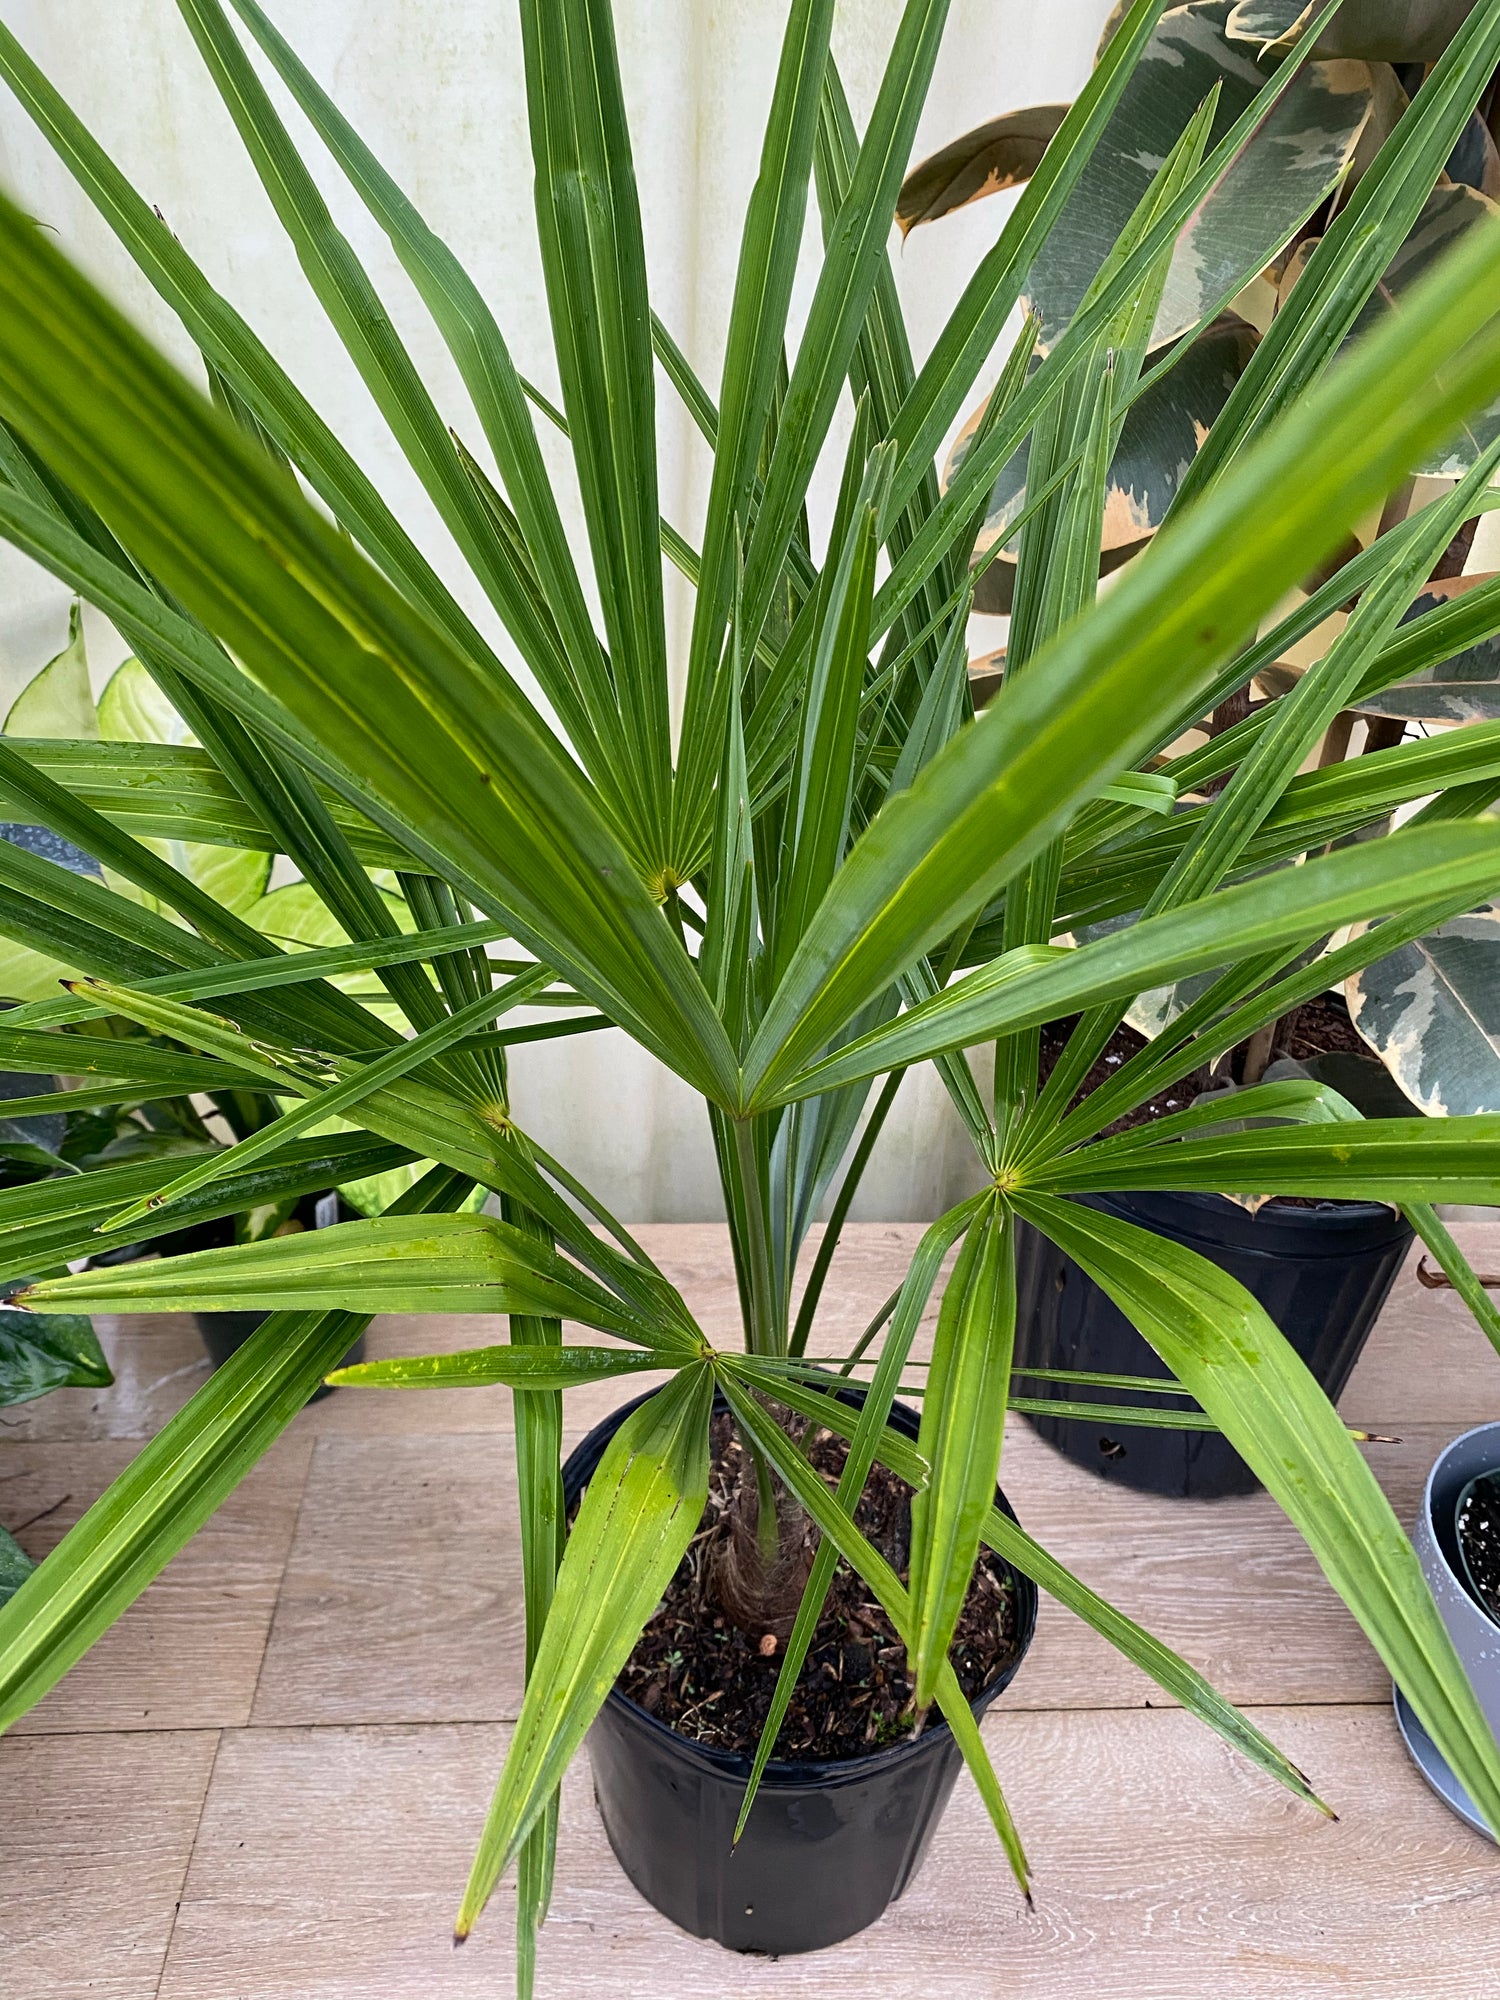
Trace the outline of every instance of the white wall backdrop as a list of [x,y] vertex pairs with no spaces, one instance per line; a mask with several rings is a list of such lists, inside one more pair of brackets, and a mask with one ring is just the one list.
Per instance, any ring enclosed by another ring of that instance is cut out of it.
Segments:
[[[212,278],[235,303],[376,479],[483,628],[494,632],[494,615],[463,575],[435,515],[318,310],[171,0],[6,0],[4,19]],[[532,199],[518,29],[511,0],[267,0],[268,9],[432,223],[450,241],[493,302],[522,372],[553,386],[542,278],[533,246]],[[654,302],[707,382],[717,382],[738,241],[772,83],[786,0],[614,0],[622,66],[631,113]],[[623,1036],[613,1031],[519,1053],[513,1083],[518,1118],[628,1220],[696,1220],[721,1213],[707,1124],[696,1098]],[[1109,0],[955,0],[918,143],[918,157],[1010,106],[1072,97],[1087,72]],[[191,348],[15,103],[0,89],[0,173],[11,190],[164,345],[193,367]],[[927,1219],[956,1199],[973,1175],[968,1148],[934,1076],[909,1077],[867,1176],[856,1213],[875,1219]],[[897,274],[919,360],[1006,212],[1004,196],[916,234],[897,256]],[[461,433],[476,430],[455,373],[388,247],[276,89],[337,216],[391,304],[414,353]],[[65,641],[67,594],[49,578],[0,545],[0,702],[4,703]],[[842,0],[835,48],[858,121],[873,103],[900,0]],[[707,458],[665,384],[660,392],[663,510],[695,537],[707,494]],[[101,620],[87,629],[97,687],[126,650]],[[691,606],[669,571],[671,640],[681,650]]]

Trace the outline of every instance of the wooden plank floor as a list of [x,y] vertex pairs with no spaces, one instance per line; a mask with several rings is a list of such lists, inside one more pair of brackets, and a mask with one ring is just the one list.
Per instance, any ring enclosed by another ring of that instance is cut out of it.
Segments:
[[[521,1615],[509,1398],[502,1391],[341,1394],[309,1410],[100,1646],[0,1746],[0,2000],[486,2000],[509,1989],[510,1921],[506,1890],[463,1953],[448,1945],[451,1918],[520,1693]],[[1031,1656],[985,1727],[1036,1869],[1036,1910],[1020,1908],[969,1782],[963,1778],[921,1877],[877,1928],[835,1950],[777,1964],[735,1959],[666,1925],[628,1886],[608,1851],[581,1765],[568,1778],[554,1911],[542,1939],[542,1993],[565,2000],[751,1995],[1074,2000],[1098,1990],[1139,2000],[1480,2000],[1500,1987],[1500,1856],[1435,1802],[1404,1757],[1379,1662],[1265,1496],[1198,1506],[1130,1495],[1068,1465],[1014,1421],[1002,1475],[1023,1521],[1065,1561],[1202,1667],[1301,1764],[1342,1815],[1332,1827],[1258,1776],[1067,1613],[1045,1602]],[[189,1321],[165,1318],[103,1326],[119,1381],[108,1391],[64,1391],[0,1417],[0,1519],[40,1556],[207,1373]],[[1412,1519],[1427,1465],[1448,1436],[1500,1414],[1500,1362],[1450,1295],[1421,1290],[1407,1268],[1343,1400],[1349,1420],[1402,1438],[1369,1456],[1404,1521]],[[818,1344],[838,1353],[889,1291],[919,1231],[873,1224],[848,1232]],[[737,1309],[723,1230],[696,1224],[641,1232],[716,1337],[733,1338]],[[372,1354],[475,1344],[480,1321],[379,1321]],[[569,1398],[570,1434],[584,1430],[622,1395],[606,1382]],[[1462,1227],[1474,1260],[1496,1269],[1500,1223]]]

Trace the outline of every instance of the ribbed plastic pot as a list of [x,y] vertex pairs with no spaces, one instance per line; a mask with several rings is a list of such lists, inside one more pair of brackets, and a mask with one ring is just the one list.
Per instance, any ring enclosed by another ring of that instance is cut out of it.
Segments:
[[1500,1628],[1478,1604],[1465,1583],[1457,1543],[1455,1514],[1460,1495],[1471,1478],[1500,1470],[1500,1423],[1490,1423],[1465,1433],[1448,1445],[1436,1460],[1426,1484],[1413,1540],[1430,1588],[1491,1729],[1500,1737]]
[[[268,1315],[257,1311],[239,1312],[200,1312],[193,1316],[200,1336],[214,1369],[219,1368],[249,1339]],[[352,1366],[365,1358],[365,1336],[362,1332],[337,1366]],[[330,1385],[322,1384],[314,1391],[310,1400],[320,1400],[336,1392]]]
[[[918,1870],[961,1767],[961,1755],[947,1726],[936,1721],[922,1735],[859,1758],[822,1763],[770,1762],[738,1847],[731,1845],[750,1771],[750,1758],[700,1745],[676,1733],[615,1688],[607,1698],[588,1738],[597,1804],[612,1848],[632,1883],[660,1912],[683,1929],[742,1953],[785,1955],[828,1947],[871,1925],[899,1897]],[[1011,1662],[970,1703],[979,1716],[1012,1680],[1031,1641],[1038,1603],[1034,1584],[1013,1570],[1018,1644]],[[581,1494],[614,1432],[644,1396],[624,1406],[589,1433],[564,1466],[564,1491],[570,1509]],[[891,1422],[913,1438],[919,1429],[916,1413],[897,1403]],[[1012,1512],[997,1488],[996,1504]]]
[[[1332,1399],[1342,1392],[1406,1255],[1414,1233],[1399,1213],[1379,1203],[1352,1203],[1313,1209],[1271,1204],[1254,1213],[1218,1195],[1157,1192],[1079,1196],[1083,1204],[1194,1249],[1233,1276],[1256,1297]],[[1018,1226],[1016,1367],[1022,1376],[1028,1366],[1162,1377],[1169,1373],[1149,1345],[1102,1290],[1063,1252],[1024,1222]],[[1251,1493],[1260,1485],[1248,1465],[1220,1434],[1030,1416],[1033,1427],[1071,1460],[1118,1484],[1171,1496],[1206,1499]],[[1152,1393],[1110,1390],[1109,1402],[1181,1409],[1181,1399]],[[1021,1381],[1021,1393],[1058,1394],[1056,1384]]]

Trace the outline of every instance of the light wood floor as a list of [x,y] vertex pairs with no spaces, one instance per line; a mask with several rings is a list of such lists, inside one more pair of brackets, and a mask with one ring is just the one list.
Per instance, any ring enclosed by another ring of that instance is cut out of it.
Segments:
[[[217,1516],[74,1673],[0,1745],[0,2000],[490,2000],[509,1991],[510,1917],[505,1889],[463,1953],[449,1946],[451,1920],[520,1692],[521,1617],[508,1395],[485,1391],[341,1394],[304,1412]],[[1070,1467],[1015,1421],[1001,1474],[1022,1519],[1058,1556],[1202,1667],[1290,1753],[1342,1815],[1330,1826],[1242,1763],[1062,1609],[1044,1600],[1033,1652],[985,1727],[1036,1870],[1037,1908],[1023,1910],[965,1777],[919,1880],[879,1926],[833,1951],[777,1963],[734,1959],[669,1927],[626,1884],[605,1844],[581,1764],[568,1778],[553,1913],[542,1939],[541,1993],[557,2000],[717,2000],[723,1995],[986,2000],[1482,2000],[1500,1990],[1500,1856],[1434,1801],[1404,1756],[1379,1662],[1265,1496],[1201,1506],[1130,1496]],[[206,1374],[190,1322],[135,1319],[104,1329],[119,1380],[110,1391],[66,1391],[2,1416],[0,1519],[40,1556]],[[1427,1465],[1448,1436],[1500,1414],[1500,1362],[1451,1296],[1420,1290],[1407,1269],[1343,1401],[1348,1419],[1403,1439],[1368,1451],[1403,1520],[1411,1522]],[[836,1353],[890,1289],[918,1231],[867,1225],[841,1250],[820,1342]],[[735,1296],[722,1229],[687,1225],[642,1234],[712,1330],[733,1337]],[[477,1344],[479,1321],[378,1322],[373,1354]],[[569,1429],[579,1433],[623,1395],[607,1382],[569,1398]],[[1464,1228],[1475,1259],[1498,1268],[1500,1224]]]

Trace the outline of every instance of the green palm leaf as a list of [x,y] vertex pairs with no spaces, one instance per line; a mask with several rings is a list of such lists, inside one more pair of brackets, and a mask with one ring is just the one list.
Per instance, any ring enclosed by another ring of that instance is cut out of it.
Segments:
[[399,812],[414,812],[463,876],[488,878],[484,901],[516,917],[516,931],[665,1057],[716,1094],[732,1090],[729,1048],[687,958],[578,775],[519,691],[464,659],[402,602],[292,490],[167,369],[13,209],[0,214],[0,352],[10,346],[17,392],[6,412],[37,437],[152,564],[314,732],[336,741]]
[[553,1602],[458,1917],[455,1935],[466,1938],[503,1872],[552,1794],[698,1527],[708,1488],[708,1421],[713,1391],[713,1374],[702,1365],[687,1368],[621,1424],[591,1478],[568,1538]]
[[1181,1384],[1193,1393],[1300,1529],[1325,1572],[1362,1626],[1488,1823],[1500,1827],[1500,1754],[1422,1576],[1420,1565],[1380,1488],[1323,1393],[1263,1309],[1232,1278],[1189,1249],[1096,1211],[1049,1199],[1022,1197],[1017,1208],[1071,1255],[1143,1333]]
[[[367,1324],[367,1316],[338,1311],[272,1314],[118,1477],[0,1611],[0,1729],[30,1709],[155,1577],[276,1439]],[[408,1214],[456,1207],[470,1191],[467,1180],[435,1169],[397,1204]]]
[[[1154,716],[1169,714],[1244,628],[1330,544],[1364,499],[1383,492],[1421,452],[1425,438],[1451,428],[1460,410],[1500,388],[1500,321],[1491,310],[1485,273],[1500,266],[1500,232],[1475,231],[1394,327],[1383,328],[1283,419],[1172,534],[1163,534],[1089,615],[1072,626],[890,805],[855,849],[778,987],[746,1064],[747,1091],[757,1094],[814,1049],[913,958],[970,916],[1063,826],[1078,803],[1131,763],[1150,740]],[[1433,394],[1433,373],[1441,364],[1451,402]]]

